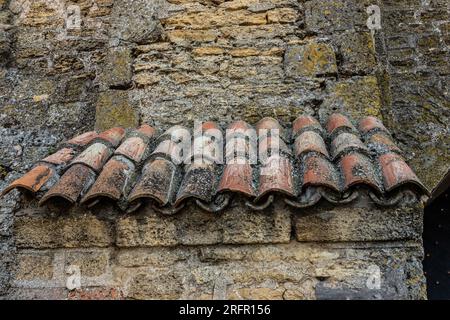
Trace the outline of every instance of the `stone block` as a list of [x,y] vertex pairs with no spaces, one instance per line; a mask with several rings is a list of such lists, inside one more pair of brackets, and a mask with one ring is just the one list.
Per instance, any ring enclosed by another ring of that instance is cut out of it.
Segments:
[[134,128],[138,126],[139,122],[139,117],[137,111],[130,105],[128,97],[128,92],[124,91],[114,90],[100,93],[96,105],[96,120],[95,127],[99,130],[106,130],[113,127],[120,126],[127,128]]
[[355,32],[349,31],[341,34],[336,38],[335,42],[338,48],[339,56],[340,56],[339,71],[342,74],[367,74],[373,72],[377,64],[375,56],[375,50],[373,40],[371,34],[367,32]]
[[126,47],[114,47],[109,49],[106,59],[105,67],[103,71],[103,77],[106,83],[110,87],[126,87],[131,84],[132,76],[132,53],[130,48]]
[[305,2],[305,16],[306,28],[310,31],[317,32],[330,33],[336,31],[342,31],[352,29],[358,26],[358,27],[365,26],[367,21],[368,16],[366,12],[367,7],[373,4],[370,0],[330,0],[328,1],[316,0]]
[[71,265],[78,266],[81,272],[81,276],[91,277],[100,276],[106,273],[109,266],[110,254],[108,250],[94,250],[88,249],[90,250],[78,251],[80,250],[66,252],[65,260],[66,268]]
[[370,115],[372,116],[381,117],[382,102],[380,89],[377,78],[374,76],[367,76],[365,77],[355,77],[347,80],[343,80],[333,83],[326,89],[328,93],[319,111],[320,117],[326,119],[331,113],[338,112],[342,112],[348,114],[356,120],[358,120]]
[[92,215],[87,215],[80,217],[38,217],[24,216],[16,217],[14,224],[15,240],[18,248],[65,248],[88,247],[106,247],[112,245],[112,227],[110,223],[101,220]]
[[22,281],[25,280],[48,280],[52,279],[53,275],[53,261],[54,257],[52,252],[41,252],[35,251],[37,252],[19,252],[16,258],[17,260],[16,269],[14,275],[16,280]]
[[146,273],[139,273],[135,275],[130,279],[126,289],[126,298],[138,299],[173,300],[181,298],[181,296],[184,290],[182,276],[176,272],[168,270],[158,270],[158,272]]
[[285,54],[285,69],[287,77],[310,77],[334,74],[337,72],[336,58],[332,47],[325,43],[312,42],[305,45],[297,45],[288,47]]
[[293,218],[293,224],[297,241],[306,242],[325,242],[388,241],[395,241],[416,240],[420,241],[422,232],[423,207],[420,205],[394,208],[359,207],[345,207],[327,208],[321,207],[314,209],[309,209],[302,213],[295,214]]
[[237,206],[226,211],[220,215],[214,215],[193,207],[173,217],[162,216],[147,209],[137,216],[128,216],[120,219],[117,223],[117,243],[118,247],[157,246],[196,245],[205,245],[222,243],[231,244],[282,243],[290,242],[291,224],[290,213],[283,205],[278,206],[267,210],[267,212],[255,212],[248,210],[243,206]]

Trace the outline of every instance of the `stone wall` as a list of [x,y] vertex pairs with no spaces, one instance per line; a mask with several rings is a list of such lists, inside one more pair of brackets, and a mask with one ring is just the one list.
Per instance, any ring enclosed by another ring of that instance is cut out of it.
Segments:
[[[91,128],[103,129],[114,125],[133,126],[145,121],[162,129],[174,124],[191,124],[195,120],[214,120],[224,125],[233,119],[243,119],[252,123],[264,116],[275,116],[285,125],[303,113],[322,117],[336,110],[343,111],[358,119],[362,114],[382,117],[421,179],[432,189],[449,168],[449,129],[448,2],[438,0],[308,0],[197,0],[75,0],[62,2],[55,0],[0,0],[0,178],[0,190],[26,170],[36,161],[53,152],[61,141]],[[30,204],[15,192],[0,199],[0,295],[6,295],[17,259],[36,249],[23,248],[13,226],[21,221],[22,210]],[[371,237],[350,240],[337,236],[314,241],[314,235],[320,232],[320,214],[315,214],[301,236],[308,244],[294,242],[281,248],[300,247],[327,253],[320,242],[343,241],[346,245],[328,248],[345,256],[354,246],[353,241],[371,242]],[[58,3],[79,6],[81,14],[81,29],[68,29]],[[86,252],[102,243],[109,264],[115,265],[116,253],[122,250],[112,246],[117,240],[88,239]],[[378,4],[382,10],[382,29],[372,33],[367,27],[367,5]],[[51,262],[60,254],[78,251],[76,241],[67,250],[64,240],[45,249]],[[41,291],[44,296],[64,292],[62,288],[23,290],[14,278],[15,297]],[[411,264],[415,268],[420,258],[420,241],[412,246]],[[53,222],[70,231],[71,225],[54,218],[31,225],[38,226]],[[393,249],[379,251],[395,260],[406,258]],[[404,240],[388,233],[383,241],[393,240],[388,247]],[[197,249],[189,249],[188,258],[203,264],[196,255]],[[119,294],[109,290],[92,293],[100,295]],[[371,251],[357,247],[355,252],[370,255]],[[381,219],[376,234],[388,226]],[[351,216],[340,223],[363,221]],[[177,245],[186,245],[184,238],[176,236]],[[40,251],[30,257],[43,256]],[[220,239],[226,236],[213,233]]]
[[[242,202],[218,216],[191,208],[173,217],[162,217],[148,208],[137,215],[126,216],[109,207],[100,208],[95,215],[75,209],[56,215],[46,209],[37,209],[33,204],[17,213],[14,226],[17,249],[16,265],[9,297],[72,299],[106,298],[111,299],[176,299],[180,298],[199,299],[330,299],[334,298],[377,299],[423,299],[426,293],[421,263],[423,256],[421,241],[423,210],[422,206],[409,206],[396,209],[383,210],[367,205],[367,199],[362,199],[358,205],[337,209],[324,206],[302,212],[294,212],[280,203],[262,213],[248,212]],[[66,287],[73,266],[81,270],[81,289],[69,292]]]

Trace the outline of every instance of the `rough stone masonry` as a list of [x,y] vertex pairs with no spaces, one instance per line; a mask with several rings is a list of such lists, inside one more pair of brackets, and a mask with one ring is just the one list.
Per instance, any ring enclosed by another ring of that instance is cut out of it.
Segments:
[[[61,141],[93,128],[104,129],[117,125],[134,128],[143,121],[163,129],[175,124],[191,125],[194,120],[213,120],[223,124],[239,118],[253,123],[265,116],[272,116],[287,124],[301,114],[309,114],[324,119],[332,112],[341,111],[359,120],[363,114],[381,117],[400,144],[413,168],[431,191],[449,168],[449,6],[446,0],[330,0],[236,0],[232,1],[214,0],[72,0],[0,0],[0,189],[29,169],[34,162],[54,152]],[[282,299],[359,298],[425,298],[421,242],[422,206],[384,211],[361,202],[359,207],[318,209],[298,215],[279,204],[268,214],[255,214],[238,207],[218,218],[197,211],[166,219],[149,210],[138,216],[125,217],[108,208],[94,214],[78,209],[56,214],[40,208],[32,201],[14,193],[0,199],[0,296],[12,298],[266,298]],[[67,290],[67,266],[81,266],[82,290]],[[367,28],[367,8],[370,4],[381,7],[381,29],[372,31]],[[68,28],[65,14],[70,5],[80,9],[80,27]],[[381,274],[381,288],[377,289],[377,271]],[[373,289],[366,283],[375,274]]]

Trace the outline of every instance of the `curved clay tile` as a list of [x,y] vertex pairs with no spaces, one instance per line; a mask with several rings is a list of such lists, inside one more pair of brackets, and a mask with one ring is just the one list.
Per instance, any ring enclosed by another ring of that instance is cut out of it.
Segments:
[[142,124],[138,129],[135,130],[138,132],[148,137],[148,138],[152,138],[156,133],[156,131],[153,127],[146,124]]
[[308,129],[312,130],[323,131],[323,129],[321,125],[318,120],[311,116],[299,116],[293,123],[293,127],[292,129],[293,133],[293,137],[295,137],[301,132]]
[[128,196],[128,200],[130,203],[148,198],[156,201],[159,205],[164,206],[170,203],[174,196],[177,190],[176,189],[178,185],[179,174],[177,166],[167,159],[157,157],[159,158],[149,161],[144,167],[140,179]]
[[253,178],[253,170],[250,164],[246,163],[232,163],[226,165],[218,188],[218,193],[223,192],[235,192],[243,194],[250,197],[256,196],[255,188]]
[[355,134],[343,132],[334,138],[331,144],[331,153],[334,160],[346,152],[353,150],[357,150],[363,152],[367,152],[368,150],[364,144]]
[[83,164],[89,167],[96,172],[100,172],[103,166],[109,158],[111,156],[112,152],[109,147],[101,143],[95,143],[90,146],[78,156],[76,157],[70,165],[79,164]]
[[362,154],[356,152],[344,156],[340,159],[339,163],[343,178],[344,186],[343,190],[344,192],[354,186],[359,185],[365,185],[370,187],[375,190],[378,194],[382,193],[377,177],[375,169],[373,164],[368,157]]
[[125,129],[124,129],[120,127],[116,127],[110,129],[103,132],[98,135],[98,139],[103,140],[110,143],[113,147],[117,147],[125,136]]
[[94,182],[96,175],[94,171],[90,168],[82,164],[75,164],[68,169],[61,177],[59,181],[46,193],[40,201],[39,204],[42,205],[51,199],[58,198],[64,199],[71,203],[76,203],[79,197],[83,195]]
[[16,188],[20,188],[25,189],[34,193],[40,190],[44,184],[52,178],[56,173],[54,169],[47,165],[38,165],[35,167],[20,178],[14,181],[4,190],[3,189],[2,195],[4,195]]
[[347,117],[341,114],[335,113],[330,116],[327,121],[326,127],[327,131],[330,136],[333,135],[336,130],[344,127],[352,131],[356,131],[356,129]]
[[[284,129],[276,119],[269,117],[268,117],[261,119],[256,125],[256,130],[257,134],[260,139],[265,136],[271,136],[272,134],[271,130],[278,130],[278,135],[281,139],[286,140],[286,134]],[[264,132],[263,130],[268,130],[268,132]]]
[[285,157],[276,155],[269,158],[264,165],[261,166],[259,179],[258,196],[255,201],[257,202],[269,194],[276,192],[282,193],[291,196],[295,196],[297,192],[295,188],[293,176],[293,169],[291,161]]
[[292,155],[291,151],[287,146],[286,144],[281,138],[265,137],[263,139],[259,141],[259,148],[258,153],[260,161],[261,160],[263,160],[263,155],[267,157],[269,155],[271,155],[275,153],[281,153],[285,155]]
[[178,192],[176,201],[174,206],[177,207],[184,201],[189,198],[195,198],[209,203],[215,193],[216,181],[216,165],[213,163],[194,163],[189,166],[184,177]]
[[407,185],[412,185],[417,187],[427,194],[429,193],[425,186],[421,182],[412,170],[406,163],[402,157],[397,154],[393,153],[388,153],[380,156],[379,161],[383,176],[384,185],[386,192],[390,192],[402,186]]
[[294,144],[294,148],[296,156],[299,157],[304,154],[310,152],[316,152],[321,154],[328,158],[329,158],[329,154],[325,143],[321,135],[314,131],[305,131],[297,137]]
[[302,176],[301,174],[302,182],[302,189],[309,186],[322,187],[326,187],[331,189],[336,192],[340,192],[339,174],[334,166],[330,161],[323,157],[315,154],[310,154],[305,157],[302,170]]
[[134,173],[135,167],[133,163],[127,159],[119,156],[115,156],[107,162],[102,171],[93,185],[82,199],[81,203],[92,203],[97,199],[103,197],[118,201],[124,194],[124,193],[131,181],[131,177]]
[[223,163],[223,148],[222,141],[215,139],[211,136],[207,135],[202,135],[195,138],[191,149],[187,159],[201,161],[205,161],[211,163],[217,163],[215,164]]
[[140,137],[129,137],[116,149],[115,154],[118,155],[122,155],[130,159],[136,163],[139,163],[143,158],[147,149],[147,143]]
[[79,146],[81,147],[87,145],[91,142],[98,137],[98,133],[94,131],[90,131],[77,136],[67,141],[66,144]]
[[64,165],[70,162],[73,158],[75,154],[75,150],[71,148],[64,148],[62,149],[61,149],[55,153],[41,160],[43,162],[44,162],[56,165]]
[[381,131],[388,132],[389,132],[383,124],[379,119],[375,117],[370,116],[363,119],[359,122],[359,130],[363,135],[366,134],[371,131],[376,129]]
[[393,152],[401,154],[402,152],[387,134],[380,132],[379,133],[375,133],[371,135],[367,141],[367,145],[369,149],[373,151],[377,154],[381,154],[391,152]]

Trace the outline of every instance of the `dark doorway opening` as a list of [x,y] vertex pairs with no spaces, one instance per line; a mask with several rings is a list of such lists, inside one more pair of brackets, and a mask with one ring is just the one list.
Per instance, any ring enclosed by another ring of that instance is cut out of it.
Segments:
[[445,190],[425,208],[424,225],[424,232],[423,237],[424,241],[425,257],[423,264],[427,282],[427,289],[428,299],[433,300],[450,300],[450,202],[450,188],[447,186]]

